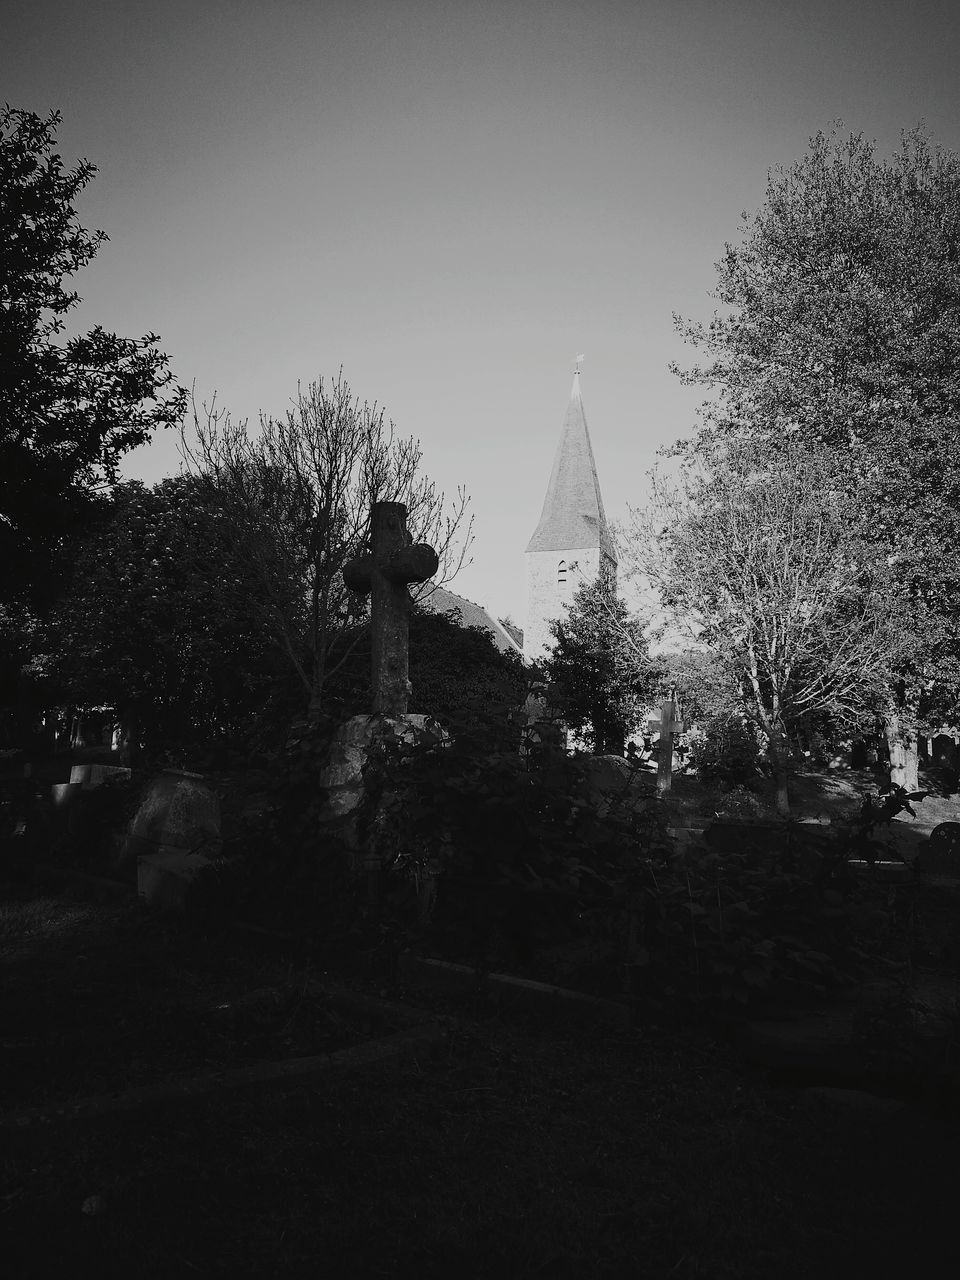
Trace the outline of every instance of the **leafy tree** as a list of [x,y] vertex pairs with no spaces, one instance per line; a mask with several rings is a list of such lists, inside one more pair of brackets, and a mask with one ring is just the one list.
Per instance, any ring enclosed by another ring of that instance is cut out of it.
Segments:
[[[410,614],[410,643],[409,674],[411,686],[410,712],[433,716],[456,733],[466,724],[490,715],[501,718],[522,705],[527,692],[527,674],[519,655],[501,651],[482,627],[463,627],[454,616],[415,606]],[[339,719],[370,712],[370,628],[363,628],[357,638],[345,633],[334,644],[331,656],[336,669],[325,690],[325,710]],[[340,650],[349,652],[345,662],[339,664]]]
[[710,470],[683,473],[676,486],[661,483],[649,512],[634,514],[632,546],[636,563],[655,585],[692,641],[709,646],[725,671],[727,687],[738,688],[745,711],[767,745],[776,784],[778,810],[789,813],[788,779],[792,738],[804,721],[827,712],[839,721],[858,723],[881,702],[885,678],[899,661],[899,596],[884,563],[877,564],[865,539],[856,532],[853,499],[832,487],[829,465],[821,457],[785,449],[774,465],[766,451],[739,446],[715,452]]
[[28,603],[41,608],[49,604],[59,583],[58,568],[70,569],[63,552],[73,533],[91,520],[99,487],[116,479],[119,460],[129,450],[145,442],[156,427],[174,424],[182,414],[185,393],[176,386],[153,333],[138,339],[121,338],[98,326],[85,334],[63,340],[64,318],[80,299],[64,282],[93,259],[107,235],[81,227],[73,202],[97,171],[86,159],[67,170],[55,149],[59,112],[45,118],[6,105],[0,111],[0,560],[4,563],[0,604],[17,610]]
[[78,702],[113,704],[150,751],[173,750],[236,736],[247,728],[266,702],[282,669],[272,639],[248,604],[259,586],[248,563],[238,556],[228,534],[228,516],[222,507],[210,506],[208,488],[194,477],[180,476],[149,489],[134,481],[116,487],[114,512],[107,525],[87,540],[80,553],[70,591],[56,612],[53,629],[54,670],[66,695]]
[[742,715],[742,702],[739,689],[730,672],[717,654],[703,647],[691,648],[658,654],[665,691],[673,690],[680,716],[685,721],[720,723],[739,719]]
[[[325,685],[351,651],[343,639],[360,636],[355,624],[366,616],[366,605],[346,590],[341,573],[344,563],[362,548],[369,534],[370,506],[377,501],[404,501],[408,509],[408,528],[414,541],[430,542],[441,557],[440,581],[449,581],[461,566],[473,534],[466,518],[467,496],[462,489],[452,505],[421,472],[422,455],[418,441],[399,438],[381,408],[356,399],[341,372],[330,382],[312,382],[282,419],[263,416],[256,438],[221,409],[194,410],[195,441],[184,438],[184,453],[196,473],[229,508],[235,549],[247,560],[258,586],[250,602],[274,637],[296,675],[314,720],[320,715]],[[292,581],[300,587],[292,595],[288,588]]]
[[744,213],[741,242],[727,245],[716,272],[718,311],[708,325],[678,320],[679,329],[707,358],[680,376],[718,392],[706,408],[698,438],[682,448],[688,455],[719,439],[748,437],[768,444],[774,456],[788,438],[827,449],[836,481],[857,499],[857,522],[874,547],[874,555],[893,564],[907,595],[900,622],[908,642],[887,688],[885,719],[895,782],[916,786],[918,727],[957,723],[960,658],[956,627],[960,605],[960,464],[955,446],[960,419],[960,157],[932,146],[922,129],[905,133],[898,153],[883,161],[864,137],[817,133],[804,158],[770,175],[764,204],[751,219]]
[[623,753],[626,737],[635,729],[656,683],[656,673],[652,665],[642,623],[631,615],[606,576],[602,575],[597,580],[585,582],[576,593],[565,618],[550,623],[556,644],[543,665],[550,685],[550,702],[556,706],[562,725],[582,737],[595,753]]

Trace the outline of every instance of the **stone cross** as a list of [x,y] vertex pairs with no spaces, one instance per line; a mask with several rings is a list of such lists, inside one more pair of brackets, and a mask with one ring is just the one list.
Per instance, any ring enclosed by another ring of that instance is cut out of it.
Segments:
[[671,789],[675,720],[675,708],[672,694],[670,699],[662,703],[661,711],[659,753],[657,777],[657,792],[662,795]]
[[345,564],[343,571],[344,582],[351,591],[371,595],[372,664],[371,681],[374,714],[396,717],[406,714],[410,690],[408,667],[410,597],[407,584],[424,582],[437,572],[439,561],[436,551],[427,544],[411,545],[411,538],[406,529],[406,506],[395,502],[376,502],[371,509],[370,552]]

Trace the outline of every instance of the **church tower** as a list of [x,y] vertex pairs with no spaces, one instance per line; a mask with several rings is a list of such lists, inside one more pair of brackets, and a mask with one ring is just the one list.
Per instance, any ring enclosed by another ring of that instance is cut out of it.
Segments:
[[544,658],[544,648],[554,643],[548,624],[561,616],[584,581],[595,581],[601,572],[615,574],[617,561],[614,547],[605,516],[597,472],[581,398],[580,381],[581,357],[577,362],[571,394],[539,522],[526,550],[527,608],[524,629],[524,657],[530,661]]

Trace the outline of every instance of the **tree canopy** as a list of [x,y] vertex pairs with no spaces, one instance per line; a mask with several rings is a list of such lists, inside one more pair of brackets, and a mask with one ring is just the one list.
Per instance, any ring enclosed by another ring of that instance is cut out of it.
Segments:
[[594,581],[587,581],[579,588],[564,617],[551,622],[551,631],[557,643],[542,663],[549,682],[549,698],[561,723],[585,741],[594,753],[623,753],[626,738],[636,727],[655,687],[657,674],[651,661],[642,622],[631,614],[607,577],[602,575]]
[[280,418],[263,415],[257,436],[213,406],[201,413],[194,406],[194,437],[184,439],[185,455],[212,495],[230,510],[233,545],[248,562],[258,584],[250,605],[257,610],[295,673],[314,717],[319,715],[325,685],[350,652],[342,640],[358,634],[353,625],[365,617],[367,605],[348,591],[341,576],[344,563],[362,549],[368,537],[371,505],[377,501],[403,501],[408,509],[408,530],[415,541],[430,542],[440,555],[442,581],[450,580],[460,566],[471,540],[471,523],[466,517],[468,498],[462,489],[451,503],[423,473],[419,441],[400,437],[380,406],[358,400],[341,371],[331,381],[321,379],[300,390],[293,409]]
[[51,668],[65,696],[80,703],[103,703],[117,708],[149,750],[210,743],[241,732],[263,708],[283,668],[272,638],[249,603],[258,585],[249,563],[237,554],[228,533],[228,513],[209,502],[209,493],[194,476],[167,479],[150,489],[135,481],[117,486],[111,519],[83,543],[69,592],[55,612],[51,632],[55,657]]
[[0,556],[3,566],[0,606],[48,605],[55,594],[64,546],[90,514],[99,486],[115,480],[121,456],[147,440],[155,428],[174,424],[183,412],[184,398],[152,333],[138,339],[121,338],[99,326],[82,335],[64,337],[65,317],[80,299],[65,283],[93,259],[107,235],[82,227],[73,203],[97,170],[88,160],[67,169],[56,149],[57,111],[45,118],[7,105],[0,110]]
[[740,443],[717,453],[708,469],[686,473],[678,486],[661,486],[651,511],[635,514],[632,544],[641,569],[656,586],[692,641],[709,646],[739,694],[747,714],[768,745],[782,811],[788,810],[787,778],[791,741],[805,722],[827,715],[840,724],[858,724],[880,706],[884,686],[898,663],[902,644],[900,594],[883,560],[878,563],[859,528],[854,500],[834,484],[828,459],[790,447],[774,462],[768,452]]
[[960,465],[955,444],[960,420],[960,157],[935,147],[921,128],[905,133],[896,155],[884,160],[861,134],[843,138],[838,129],[814,136],[805,157],[769,176],[765,200],[754,216],[743,215],[742,235],[717,264],[716,313],[708,324],[678,320],[679,329],[707,358],[680,375],[717,393],[705,409],[698,436],[680,449],[690,455],[729,440],[751,438],[777,455],[786,440],[826,451],[836,482],[855,498],[858,525],[876,552],[893,566],[907,596],[900,620],[907,643],[888,692],[887,732],[909,750],[919,724],[955,720],[960,674],[957,621],[960,610]]

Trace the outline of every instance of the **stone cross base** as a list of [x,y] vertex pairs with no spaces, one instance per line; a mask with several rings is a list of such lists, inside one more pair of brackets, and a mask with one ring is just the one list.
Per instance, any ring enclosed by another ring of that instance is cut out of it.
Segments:
[[354,853],[354,869],[359,870],[366,866],[365,850],[361,849],[356,824],[356,812],[363,796],[363,770],[374,746],[386,739],[414,745],[421,743],[442,743],[449,737],[433,717],[420,714],[405,714],[398,717],[367,715],[355,716],[340,726],[334,738],[325,764],[319,776],[320,785],[328,791],[328,801],[321,822],[325,829],[335,831]]

